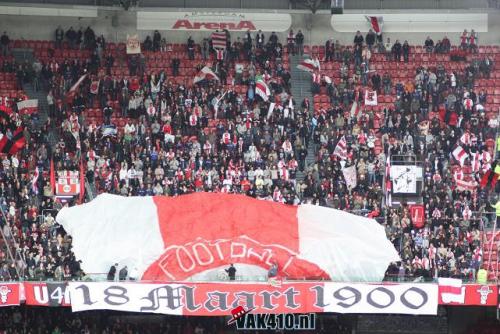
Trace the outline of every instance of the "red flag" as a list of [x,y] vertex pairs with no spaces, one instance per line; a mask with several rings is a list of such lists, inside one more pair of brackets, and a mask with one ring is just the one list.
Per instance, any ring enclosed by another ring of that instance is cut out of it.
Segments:
[[365,16],[365,17],[370,24],[374,32],[378,35],[380,35],[382,31],[383,21],[383,17],[381,16]]
[[83,203],[85,192],[85,177],[83,160],[81,157],[80,162],[80,185],[79,202],[80,204]]
[[56,184],[55,175],[55,170],[53,158],[51,158],[50,165],[50,182],[52,193],[55,193],[55,182]]

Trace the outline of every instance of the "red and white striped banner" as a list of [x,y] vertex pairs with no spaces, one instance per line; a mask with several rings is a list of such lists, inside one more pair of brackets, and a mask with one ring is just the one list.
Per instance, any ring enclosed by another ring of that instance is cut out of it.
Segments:
[[197,73],[193,80],[194,85],[195,84],[203,80],[215,80],[220,81],[220,80],[216,74],[207,66],[205,66]]
[[213,32],[211,36],[212,40],[212,47],[215,49],[225,49],[227,45],[227,37],[225,32],[223,31],[219,32]]
[[297,68],[311,73],[316,71],[319,70],[319,64],[313,60],[311,59],[305,59],[300,62],[298,66],[297,64]]
[[381,16],[365,16],[365,17],[371,26],[372,30],[377,34],[379,35],[382,33],[383,21],[383,17]]
[[334,155],[335,155],[344,160],[345,159],[347,159],[347,143],[344,135],[342,137],[337,144],[334,150]]
[[459,145],[453,150],[452,154],[455,159],[459,162],[462,167],[464,166],[465,162],[465,161],[469,156],[469,154]]
[[268,86],[264,81],[260,79],[261,80],[257,80],[255,86],[255,93],[261,97],[264,101],[268,101],[271,92]]

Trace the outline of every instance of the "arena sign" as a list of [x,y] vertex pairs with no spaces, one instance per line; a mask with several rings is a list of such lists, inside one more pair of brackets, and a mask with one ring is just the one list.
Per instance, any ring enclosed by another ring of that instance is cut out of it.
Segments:
[[230,31],[240,31],[244,32],[248,30],[255,31],[261,30],[269,32],[273,31],[278,32],[283,32],[288,30],[291,25],[291,18],[290,14],[274,13],[244,13],[203,11],[183,12],[157,12],[139,11],[137,14],[137,30],[176,30],[199,31],[209,31],[226,29]]
[[364,313],[381,314],[386,313],[424,315],[436,315],[438,304],[438,287],[434,284],[355,284],[308,282],[287,282],[278,287],[263,283],[180,283],[158,284],[119,282],[69,282],[72,312],[95,310],[110,310],[145,313],[153,313],[177,315],[212,316],[226,316],[236,307],[241,306],[245,309],[253,309],[253,313],[262,314],[334,312],[338,313]]

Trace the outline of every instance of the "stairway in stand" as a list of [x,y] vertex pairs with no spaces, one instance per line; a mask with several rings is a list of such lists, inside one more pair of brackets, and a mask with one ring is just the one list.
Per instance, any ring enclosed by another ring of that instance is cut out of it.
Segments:
[[495,232],[491,231],[485,231],[483,241],[483,268],[488,271],[488,281],[495,281],[500,278],[500,266],[499,262],[500,258],[500,254],[498,254],[498,248],[500,244],[500,231],[496,230]]
[[[313,114],[313,97],[311,91],[312,75],[297,68],[297,66],[304,57],[297,55],[290,55],[290,61],[291,87],[291,92],[298,108],[301,104],[304,98],[308,98],[310,102],[310,113]],[[301,181],[305,178],[307,169],[314,165],[316,153],[311,134],[307,147],[307,155],[305,163],[305,172],[297,171],[296,176],[297,181]]]
[[[48,106],[47,99],[48,91],[46,90],[40,84],[38,90],[36,90],[32,83],[25,83],[22,88],[23,90],[30,99],[38,99],[38,119],[32,123],[34,131],[39,131],[46,122],[48,117]],[[16,63],[21,64],[27,62],[30,66],[33,64],[35,59],[33,54],[33,50],[29,49],[22,49],[13,49],[12,52],[13,56],[16,61]],[[47,136],[49,144],[52,148],[57,144],[58,140],[58,136],[56,131],[51,130]]]

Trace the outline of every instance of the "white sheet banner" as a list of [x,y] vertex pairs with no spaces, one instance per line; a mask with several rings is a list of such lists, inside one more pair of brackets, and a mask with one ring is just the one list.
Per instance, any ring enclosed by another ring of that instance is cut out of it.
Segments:
[[72,311],[75,312],[91,310],[111,310],[133,312],[158,313],[176,315],[182,315],[183,305],[181,300],[182,294],[179,288],[181,284],[153,284],[133,283],[111,282],[70,282],[69,285],[71,300]]
[[438,286],[434,284],[398,284],[392,285],[370,284],[354,284],[332,283],[324,283],[324,312],[349,313],[371,313],[400,314],[429,315],[436,315],[438,306]]

